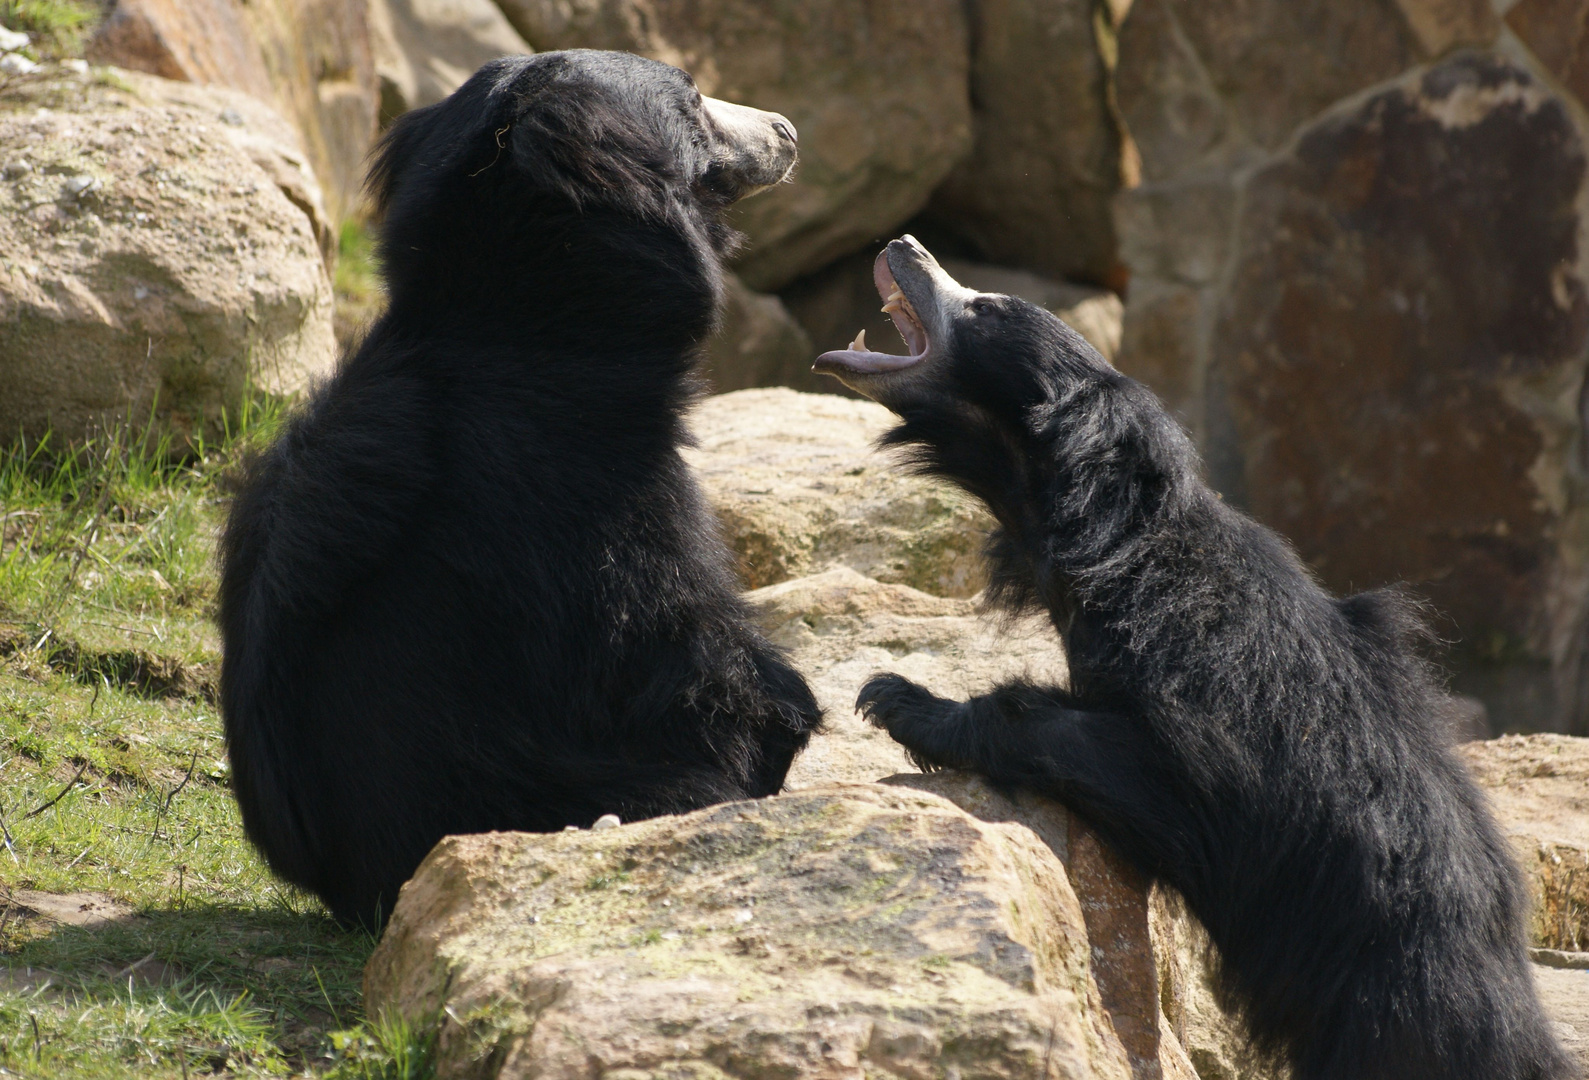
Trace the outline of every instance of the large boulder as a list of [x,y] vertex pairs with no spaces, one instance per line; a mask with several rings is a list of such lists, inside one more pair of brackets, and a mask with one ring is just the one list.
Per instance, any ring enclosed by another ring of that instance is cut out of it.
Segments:
[[1132,170],[1122,165],[1126,144],[1113,102],[1112,59],[1115,52],[1110,7],[1090,0],[1005,0],[969,4],[972,43],[971,92],[974,146],[934,195],[928,212],[973,245],[985,260],[1025,267],[1062,278],[1117,284],[1120,280],[1110,201]]
[[364,156],[375,133],[379,95],[365,0],[123,0],[117,0],[87,49],[91,59],[172,79],[236,88],[274,105],[299,128],[312,165],[324,185],[331,213],[339,220],[357,206],[364,174]]
[[533,52],[491,0],[367,0],[375,69],[380,83],[382,124],[411,109],[433,104],[446,98],[483,64],[500,56]]
[[729,542],[739,557],[742,581],[753,589],[843,564],[883,582],[904,584],[940,596],[966,597],[981,590],[985,576],[979,552],[992,520],[973,500],[944,483],[909,475],[886,455],[875,452],[872,444],[894,423],[891,413],[871,402],[777,388],[740,391],[704,399],[691,418],[699,448],[685,452],[699,474]]
[[0,433],[80,437],[102,424],[146,420],[154,408],[178,437],[216,433],[223,409],[236,408],[251,389],[290,394],[329,369],[334,359],[330,285],[310,212],[293,201],[292,184],[305,178],[286,161],[278,163],[288,186],[257,162],[275,145],[246,98],[127,72],[90,75],[49,67],[9,80],[0,96],[0,398]]
[[[1161,983],[1157,918],[1170,908],[1163,893],[1149,885],[1101,840],[1086,823],[1059,803],[1027,792],[999,790],[975,773],[945,772],[900,774],[886,778],[882,783],[939,794],[981,821],[1018,824],[1030,828],[1060,860],[1079,901],[1091,948],[1092,974],[1110,1023],[1127,1054],[1135,1080],[1198,1080],[1198,1076],[1166,1008],[1180,1017],[1185,1010],[1171,995],[1176,987]],[[1215,1018],[1224,1039],[1238,1037],[1231,1021],[1221,1013]]]
[[388,929],[365,971],[365,1008],[439,1025],[438,1076],[563,1077],[910,1076],[1123,1080],[1133,1075],[1094,985],[1084,916],[1058,859],[1028,827],[982,822],[935,795],[896,787],[838,785],[597,831],[542,835],[502,833],[445,838],[403,888]]
[[693,73],[703,93],[786,114],[799,131],[800,165],[796,181],[742,203],[732,217],[753,242],[738,264],[741,275],[755,290],[772,290],[896,228],[923,207],[934,188],[970,147],[969,52],[965,11],[957,0],[781,0],[757,4],[717,0],[497,0],[524,38],[538,50],[581,47],[626,49],[672,63]]
[[[1531,75],[1514,40],[1496,52],[1463,50],[1495,41],[1500,23],[1484,0],[1409,0],[1351,4],[1137,0],[1120,33],[1119,102],[1140,151],[1144,183],[1115,204],[1122,256],[1134,272],[1118,365],[1156,389],[1197,438],[1216,487],[1286,535],[1337,592],[1403,581],[1441,610],[1460,690],[1483,701],[1496,729],[1589,731],[1589,580],[1583,550],[1582,418],[1576,402],[1589,324],[1582,283],[1584,138],[1577,109]],[[1518,5],[1508,18],[1540,37],[1545,5]]]
[[1589,563],[1582,483],[1580,398],[1589,328],[1582,245],[1585,147],[1568,106],[1518,65],[1484,54],[1461,54],[1306,128],[1290,152],[1259,171],[1247,185],[1226,296],[1210,344],[1209,362],[1227,389],[1231,416],[1225,486],[1290,539],[1336,591],[1401,581],[1432,600],[1457,628],[1458,687],[1483,699],[1503,728],[1589,730]]

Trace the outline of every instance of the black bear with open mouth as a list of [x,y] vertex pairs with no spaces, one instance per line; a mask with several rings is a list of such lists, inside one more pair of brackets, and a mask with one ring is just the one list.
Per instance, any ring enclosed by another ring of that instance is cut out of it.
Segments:
[[987,503],[999,525],[990,543],[991,601],[1009,610],[1046,608],[1069,653],[1068,689],[1013,682],[965,703],[942,699],[896,675],[877,676],[862,689],[857,705],[926,766],[964,768],[1062,799],[1145,874],[1179,889],[1220,950],[1222,993],[1244,1016],[1257,1049],[1289,1065],[1298,1080],[1544,1080],[1577,1075],[1556,1043],[1533,990],[1525,943],[1526,897],[1502,836],[1442,728],[1439,687],[1417,652],[1422,626],[1412,603],[1392,591],[1330,597],[1280,537],[1225,504],[1205,483],[1188,437],[1147,389],[1116,371],[1056,316],[1018,299],[961,288],[912,237],[891,242],[875,263],[875,283],[909,348],[907,356],[869,351],[863,339],[816,364],[903,418],[884,441],[909,448],[920,469],[950,479]]
[[277,873],[320,896],[341,921],[379,924],[422,857],[443,834],[587,826],[607,812],[631,820],[776,792],[821,715],[805,683],[750,626],[725,545],[678,450],[688,441],[682,415],[698,389],[693,370],[721,306],[721,258],[736,236],[719,219],[727,205],[786,178],[796,159],[796,132],[784,117],[702,97],[684,71],[627,54],[571,50],[490,62],[444,102],[400,117],[378,150],[369,187],[384,216],[379,238],[390,308],[244,477],[223,538],[221,700],[236,792],[247,833]]

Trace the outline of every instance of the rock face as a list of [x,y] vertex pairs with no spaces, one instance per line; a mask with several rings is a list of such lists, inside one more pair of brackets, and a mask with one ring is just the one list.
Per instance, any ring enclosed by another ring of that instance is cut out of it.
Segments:
[[753,242],[738,264],[741,275],[755,290],[772,290],[892,230],[922,208],[939,182],[970,148],[969,51],[965,13],[955,0],[785,0],[752,5],[723,0],[500,0],[500,6],[529,43],[540,50],[574,47],[626,49],[672,63],[693,73],[703,93],[787,115],[799,131],[800,165],[796,181],[741,204],[733,219]]
[[[0,98],[0,416],[0,432],[81,436],[101,423],[142,422],[157,404],[162,421],[180,437],[207,429],[252,386],[274,392],[293,392],[332,364],[331,289],[310,214],[255,160],[269,158],[270,131],[250,125],[242,98],[128,72],[93,76],[49,68],[10,80]],[[279,169],[294,181],[290,162]]]
[[[794,283],[781,294],[788,309],[809,334],[816,354],[846,347],[861,328],[867,330],[868,342],[887,351],[903,351],[904,346],[890,319],[883,313],[870,275],[876,250],[862,250]],[[968,287],[1018,296],[1052,311],[1084,336],[1107,359],[1113,361],[1120,349],[1123,307],[1118,296],[1111,291],[1072,284],[1025,271],[946,257],[940,260],[951,275]],[[800,379],[782,384],[821,392],[851,394],[838,380],[809,372],[809,362]]]
[[1032,830],[1062,862],[1078,897],[1091,947],[1092,971],[1104,1008],[1131,1064],[1133,1076],[1139,1080],[1199,1080],[1164,1012],[1160,1002],[1171,1000],[1161,992],[1156,961],[1154,913],[1165,909],[1162,899],[1100,841],[1090,827],[1058,803],[1025,792],[1000,793],[981,777],[957,771],[926,774],[915,773],[890,776],[883,783],[939,794],[981,821],[1018,823]]
[[87,49],[92,60],[178,80],[219,85],[241,90],[274,105],[298,127],[315,171],[327,189],[327,202],[338,220],[356,206],[363,177],[363,158],[375,131],[378,96],[366,0],[156,0],[119,0]]
[[933,196],[930,213],[973,244],[984,258],[1066,278],[1105,282],[1115,282],[1117,251],[1108,202],[1122,186],[1123,133],[1113,106],[1111,62],[1114,30],[1107,6],[1087,0],[1016,0],[971,4],[973,149]]
[[[1240,490],[1255,513],[1290,537],[1336,590],[1397,579],[1411,583],[1460,626],[1469,667],[1488,662],[1518,671],[1557,658],[1557,709],[1526,717],[1516,701],[1490,710],[1502,723],[1551,728],[1584,714],[1586,621],[1585,523],[1576,442],[1589,317],[1579,248],[1585,152],[1566,107],[1518,67],[1468,53],[1308,128],[1292,155],[1261,170],[1248,185],[1230,287],[1209,360],[1228,386]],[[1495,674],[1485,672],[1457,685],[1493,700]],[[1543,669],[1541,698],[1553,687]],[[1462,476],[1459,499],[1448,485]]]
[[[1120,31],[1119,102],[1141,155],[1143,185],[1117,199],[1115,221],[1133,280],[1118,364],[1156,389],[1198,438],[1216,486],[1291,539],[1336,592],[1404,581],[1450,618],[1439,632],[1455,638],[1456,688],[1483,701],[1496,728],[1589,730],[1589,583],[1585,576],[1584,467],[1575,450],[1584,424],[1578,403],[1589,318],[1582,290],[1584,137],[1574,109],[1529,73],[1515,42],[1490,53],[1501,23],[1482,0],[1417,0],[1351,4],[1138,0]],[[1516,5],[1506,17],[1563,79],[1567,5]]]
[[382,123],[410,109],[433,104],[444,99],[483,64],[500,56],[533,52],[491,0],[368,0],[370,29],[376,73],[380,83]]
[[966,597],[981,589],[984,577],[979,551],[992,520],[966,496],[942,483],[906,475],[871,445],[893,422],[890,413],[874,403],[776,388],[744,391],[704,399],[691,419],[700,447],[687,452],[739,558],[742,581],[753,589],[842,564],[883,582],[904,584],[941,596]]
[[799,385],[820,378],[809,371],[817,354],[808,336],[777,296],[754,292],[732,273],[725,276],[727,289],[721,327],[708,343],[706,353],[706,373],[713,391],[719,393],[759,387]]
[[1058,860],[1030,829],[981,822],[933,794],[867,785],[841,785],[589,833],[480,835],[444,839],[404,888],[388,930],[366,970],[365,997],[371,1013],[394,1009],[419,1022],[440,1015],[439,1076],[564,1077],[949,1075],[952,1069],[989,1077],[1127,1078],[1132,1074],[1091,979],[1083,914]]

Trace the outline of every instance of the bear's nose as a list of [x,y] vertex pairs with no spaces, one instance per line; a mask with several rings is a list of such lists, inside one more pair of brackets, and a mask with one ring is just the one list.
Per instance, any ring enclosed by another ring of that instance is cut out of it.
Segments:
[[791,143],[798,143],[796,130],[792,123],[782,116],[778,116],[772,122],[773,128],[781,138]]

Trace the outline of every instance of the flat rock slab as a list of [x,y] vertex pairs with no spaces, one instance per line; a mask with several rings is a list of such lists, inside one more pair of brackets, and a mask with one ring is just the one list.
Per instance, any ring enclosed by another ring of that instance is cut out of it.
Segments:
[[878,404],[824,394],[804,394],[782,388],[743,390],[705,399],[691,417],[700,448],[687,453],[738,557],[745,587],[757,588],[843,564],[884,583],[900,583],[940,596],[968,597],[986,583],[980,548],[993,520],[973,499],[941,482],[908,475],[892,457],[874,450],[875,442],[896,420]]
[[393,1009],[418,1022],[440,1018],[439,1076],[564,1077],[778,1077],[949,1076],[1124,1079],[1132,1074],[1092,982],[1082,911],[1057,858],[1027,827],[978,821],[934,794],[872,785],[834,785],[595,832],[544,835],[501,833],[446,838],[405,885],[385,936],[365,970],[366,1007],[373,1014]]

